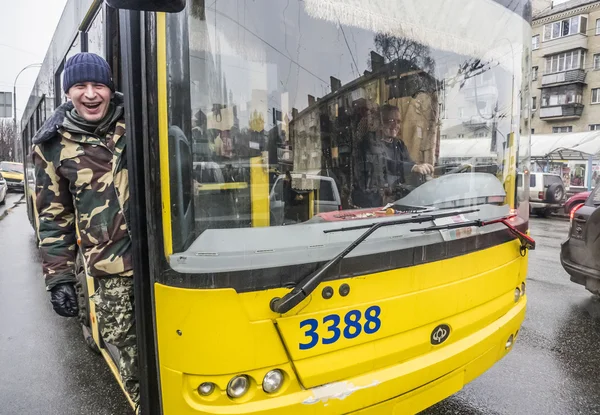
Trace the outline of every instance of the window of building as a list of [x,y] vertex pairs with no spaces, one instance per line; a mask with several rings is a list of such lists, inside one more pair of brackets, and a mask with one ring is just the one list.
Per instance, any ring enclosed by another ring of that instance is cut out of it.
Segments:
[[572,51],[566,52],[546,57],[545,66],[545,72],[546,74],[558,72],[562,72],[567,70],[583,68],[585,59],[585,52],[581,50],[574,50]]
[[534,111],[537,109],[537,97],[533,96],[535,97],[532,97],[532,104],[531,108],[533,112]]
[[587,18],[583,16],[576,16],[556,22],[550,23],[545,25],[544,28],[543,40],[546,41],[579,33],[585,34],[587,26]]
[[542,96],[541,107],[555,106],[568,104],[579,103],[583,102],[582,98],[583,92],[582,87],[578,85],[568,85],[564,86],[544,89],[542,92]]
[[572,126],[560,126],[558,127],[553,127],[552,130],[553,133],[568,133],[572,132]]
[[12,100],[13,102],[12,93],[10,92],[0,92],[0,118],[8,118],[13,117]]
[[599,70],[600,68],[600,54],[594,54],[593,57],[593,69],[595,70]]
[[539,48],[540,36],[541,35],[536,35],[532,37],[532,50],[535,50]]
[[600,88],[593,88],[592,91],[592,98],[591,102],[592,104],[596,104],[600,103]]
[[442,119],[447,119],[447,115],[446,106],[444,102],[444,98],[442,95],[442,99],[439,105],[439,110]]
[[532,135],[535,134],[535,128],[534,130],[532,127],[531,132]]
[[532,67],[532,79],[533,81],[537,80],[538,72],[538,68],[539,67],[536,66]]
[[458,110],[458,117],[460,118],[464,118],[464,107],[459,107]]
[[600,130],[600,124],[590,124],[589,126],[589,130],[591,131],[595,131]]
[[457,137],[460,138],[464,138],[464,134],[457,134]]
[[600,19],[597,19],[596,22],[596,35],[599,35],[600,33]]

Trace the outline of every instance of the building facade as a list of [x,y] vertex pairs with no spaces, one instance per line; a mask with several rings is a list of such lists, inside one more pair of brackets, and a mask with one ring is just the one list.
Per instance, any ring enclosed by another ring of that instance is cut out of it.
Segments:
[[0,92],[0,119],[5,118],[13,118],[13,96],[12,92]]
[[532,32],[531,111],[531,120],[530,127],[533,134],[580,132],[600,129],[600,1],[580,0],[571,0],[545,9],[533,17]]

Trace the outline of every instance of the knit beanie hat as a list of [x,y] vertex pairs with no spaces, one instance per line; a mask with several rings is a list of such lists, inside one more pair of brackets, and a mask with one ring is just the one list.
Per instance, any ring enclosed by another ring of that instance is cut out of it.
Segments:
[[83,52],[71,57],[66,61],[63,74],[63,87],[65,94],[74,85],[78,83],[91,82],[101,83],[105,85],[114,91],[114,86],[110,67],[106,61],[101,57],[93,53]]

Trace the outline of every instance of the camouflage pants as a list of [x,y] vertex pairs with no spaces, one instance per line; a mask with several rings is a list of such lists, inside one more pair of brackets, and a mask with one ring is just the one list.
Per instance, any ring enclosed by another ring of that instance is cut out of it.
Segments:
[[96,304],[96,314],[101,335],[104,341],[113,345],[119,350],[120,357],[118,363],[119,372],[125,389],[135,404],[139,401],[138,357],[135,318],[133,277],[112,277],[98,280],[99,287],[90,299]]

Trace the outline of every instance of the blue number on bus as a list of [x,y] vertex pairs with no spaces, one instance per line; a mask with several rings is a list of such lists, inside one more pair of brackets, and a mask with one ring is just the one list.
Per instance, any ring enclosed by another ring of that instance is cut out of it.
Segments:
[[362,327],[360,323],[361,313],[359,310],[350,310],[346,315],[344,319],[346,326],[344,330],[344,337],[348,339],[353,339],[357,337],[362,332]]
[[332,337],[322,339],[322,344],[331,344],[336,342],[340,337],[341,332],[338,327],[340,323],[340,317],[337,315],[329,315],[323,318],[323,323],[332,322],[332,324],[328,327],[328,331],[333,333]]
[[380,321],[379,317],[381,310],[379,306],[373,306],[368,308],[365,312],[365,318],[367,323],[364,326],[364,330],[366,334],[372,334],[376,332],[380,329],[381,325],[381,321]]
[[[333,314],[325,316],[322,323],[326,325],[327,331],[331,335],[320,339],[322,344],[326,345],[335,343],[340,339],[341,335],[348,339],[353,339],[359,336],[363,332],[368,335],[376,333],[381,327],[381,322],[380,318],[381,310],[379,306],[371,306],[365,310],[364,316],[360,310],[351,310],[343,317],[343,330],[340,326],[342,318],[339,315]],[[299,344],[300,350],[305,350],[310,349],[317,345],[319,341],[319,336],[317,332],[319,322],[315,319],[308,319],[300,322],[300,328],[307,328],[304,333],[309,341]],[[360,320],[364,318],[364,325]]]
[[300,343],[300,350],[305,350],[309,349],[313,347],[318,343],[319,337],[316,332],[319,322],[315,319],[308,319],[300,322],[300,329],[307,326],[311,327],[305,332],[305,336],[310,337],[311,340],[307,343]]

